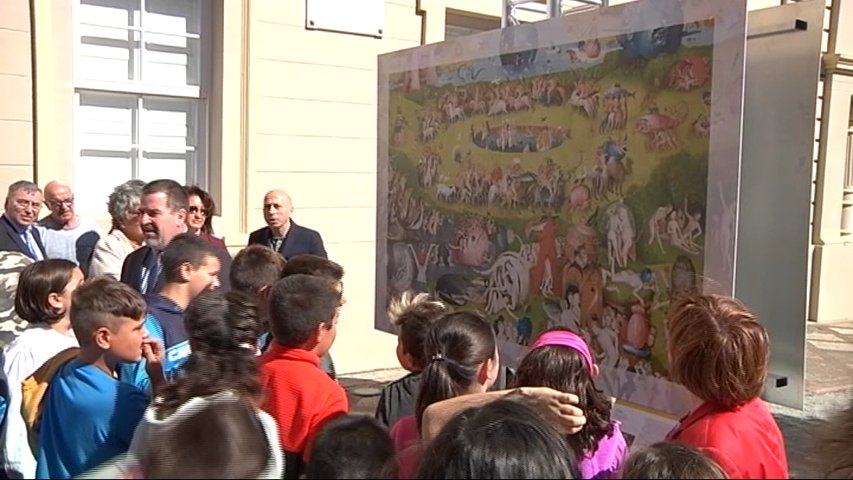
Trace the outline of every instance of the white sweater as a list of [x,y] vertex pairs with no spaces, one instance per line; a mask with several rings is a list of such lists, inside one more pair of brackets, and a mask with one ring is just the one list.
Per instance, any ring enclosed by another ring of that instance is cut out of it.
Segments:
[[[237,401],[237,395],[229,390],[210,396],[192,398],[179,407],[174,413],[163,419],[158,419],[156,414],[157,410],[156,401],[146,411],[135,431],[128,454],[131,459],[139,459],[146,449],[150,433],[157,429],[168,428],[194,414],[202,410],[209,405],[216,402]],[[259,477],[261,479],[281,479],[284,471],[284,461],[277,424],[273,418],[264,411],[258,410],[257,415],[264,429],[270,448],[270,456],[266,467]]]
[[9,390],[9,402],[6,421],[3,427],[3,452],[4,466],[7,470],[18,472],[25,478],[34,478],[36,471],[36,459],[29,446],[27,427],[21,413],[22,391],[22,382],[46,362],[57,354],[69,348],[79,346],[75,336],[64,335],[49,327],[37,326],[24,331],[14,342],[7,346],[4,352],[2,366],[8,380]]

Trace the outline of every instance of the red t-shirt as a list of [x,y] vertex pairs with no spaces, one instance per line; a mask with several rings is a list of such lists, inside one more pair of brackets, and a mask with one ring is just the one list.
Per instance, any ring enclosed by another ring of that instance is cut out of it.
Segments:
[[307,350],[285,347],[274,340],[261,357],[260,374],[265,396],[262,408],[272,416],[278,424],[282,449],[294,453],[300,453],[303,460],[307,461],[309,457],[308,447],[324,422],[340,414],[346,414],[348,410],[348,399],[344,389],[319,368],[320,357]]
[[768,407],[760,398],[756,398],[732,410],[723,410],[708,403],[703,403],[687,415],[666,438],[677,441],[700,450],[718,463],[730,478],[756,479],[761,478],[788,478],[789,475],[783,436]]

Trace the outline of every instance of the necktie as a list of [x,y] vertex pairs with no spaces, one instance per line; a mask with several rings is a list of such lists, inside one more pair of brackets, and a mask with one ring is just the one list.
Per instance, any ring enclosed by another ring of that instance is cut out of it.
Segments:
[[29,249],[33,259],[37,261],[44,260],[44,257],[36,242],[32,232],[32,227],[28,227],[24,232],[24,235],[28,249]]
[[162,265],[160,259],[161,252],[156,250],[151,250],[146,257],[145,262],[142,269],[140,287],[140,293],[145,294],[152,293],[156,293],[159,286],[162,269]]

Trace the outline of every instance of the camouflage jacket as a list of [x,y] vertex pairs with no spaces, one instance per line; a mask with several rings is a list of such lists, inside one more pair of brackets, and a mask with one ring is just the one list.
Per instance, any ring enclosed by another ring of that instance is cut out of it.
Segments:
[[27,266],[35,262],[22,253],[9,251],[0,251],[0,349],[9,344],[27,328],[28,322],[18,317],[15,311],[14,301],[20,272]]

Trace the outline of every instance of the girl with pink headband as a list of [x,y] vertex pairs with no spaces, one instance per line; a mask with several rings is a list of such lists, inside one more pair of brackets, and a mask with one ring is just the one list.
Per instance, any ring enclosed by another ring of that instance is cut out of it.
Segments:
[[627,454],[627,445],[618,421],[611,419],[612,401],[602,391],[596,388],[594,381],[600,371],[589,348],[581,336],[560,327],[544,331],[533,343],[530,350],[521,361],[514,380],[516,387],[549,387],[560,391],[576,393],[580,400],[579,406],[586,413],[587,423],[578,433],[567,437],[569,445],[576,451],[580,478],[587,479],[617,478],[622,464]]

